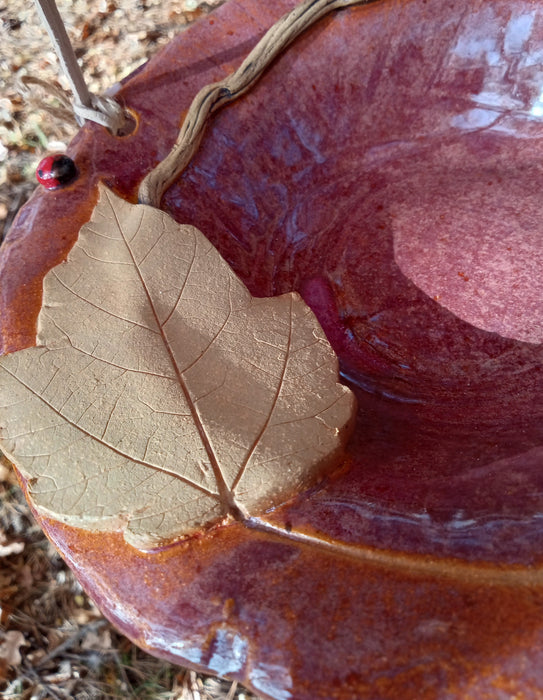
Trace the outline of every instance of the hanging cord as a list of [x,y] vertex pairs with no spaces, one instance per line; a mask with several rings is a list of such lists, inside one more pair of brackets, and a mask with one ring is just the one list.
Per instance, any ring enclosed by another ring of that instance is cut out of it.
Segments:
[[111,98],[98,96],[91,93],[86,84],[81,70],[67,34],[65,27],[54,0],[35,0],[39,16],[46,28],[58,57],[62,68],[69,82],[74,99],[72,106],[78,124],[82,126],[86,120],[93,121],[107,128],[114,134],[120,132],[125,124],[127,119],[125,112],[117,102]]
[[293,10],[284,16],[271,27],[235,72],[221,81],[208,85],[201,89],[192,102],[172,150],[142,181],[138,193],[140,203],[159,207],[163,194],[184,170],[197,150],[205,129],[212,115],[222,107],[238,98],[253,86],[277,56],[284,49],[296,38],[318,20],[331,11],[356,4],[368,4],[374,0],[306,0]]

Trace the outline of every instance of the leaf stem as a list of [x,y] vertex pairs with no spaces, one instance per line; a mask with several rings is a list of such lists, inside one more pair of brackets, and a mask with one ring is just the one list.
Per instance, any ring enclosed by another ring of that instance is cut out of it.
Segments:
[[187,113],[175,143],[170,152],[141,182],[139,190],[139,202],[159,208],[163,195],[187,166],[198,149],[206,127],[212,115],[222,107],[232,102],[252,88],[264,72],[280,53],[303,32],[328,13],[334,10],[358,4],[368,4],[375,0],[306,0],[285,15],[270,28],[245,59],[238,69],[221,81],[207,85],[198,92]]

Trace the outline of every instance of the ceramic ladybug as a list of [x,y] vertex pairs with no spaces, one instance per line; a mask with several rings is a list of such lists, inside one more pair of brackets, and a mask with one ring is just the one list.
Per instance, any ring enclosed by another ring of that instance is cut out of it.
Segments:
[[36,177],[39,183],[43,185],[46,189],[54,190],[64,186],[72,182],[77,177],[77,169],[73,160],[63,154],[53,154],[42,159],[38,165],[36,172]]

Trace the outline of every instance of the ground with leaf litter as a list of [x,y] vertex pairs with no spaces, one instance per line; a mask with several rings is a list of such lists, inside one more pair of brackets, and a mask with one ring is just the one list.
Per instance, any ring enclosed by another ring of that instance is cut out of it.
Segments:
[[[198,700],[254,698],[248,692],[225,681],[199,676],[146,655],[115,631],[100,615],[34,522],[6,460],[1,459],[0,474],[0,695],[7,699],[47,699],[151,698]],[[58,112],[59,104],[41,89],[33,85],[30,92],[24,92],[24,76],[32,76],[68,87],[58,74],[57,63],[44,30],[40,27],[33,4],[24,0],[0,0],[0,238],[6,233],[18,210],[35,188],[35,166],[47,151],[62,150],[76,132],[76,124],[68,115]],[[223,1],[169,0],[166,4],[160,0],[57,0],[91,89],[98,94],[132,71],[185,26]]]

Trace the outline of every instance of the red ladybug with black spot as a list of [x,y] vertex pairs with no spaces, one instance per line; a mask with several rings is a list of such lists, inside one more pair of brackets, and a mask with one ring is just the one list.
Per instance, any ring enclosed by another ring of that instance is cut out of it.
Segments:
[[77,176],[77,169],[73,160],[64,154],[53,154],[42,159],[38,165],[36,172],[36,177],[39,183],[49,190],[55,190],[65,186],[74,181]]

